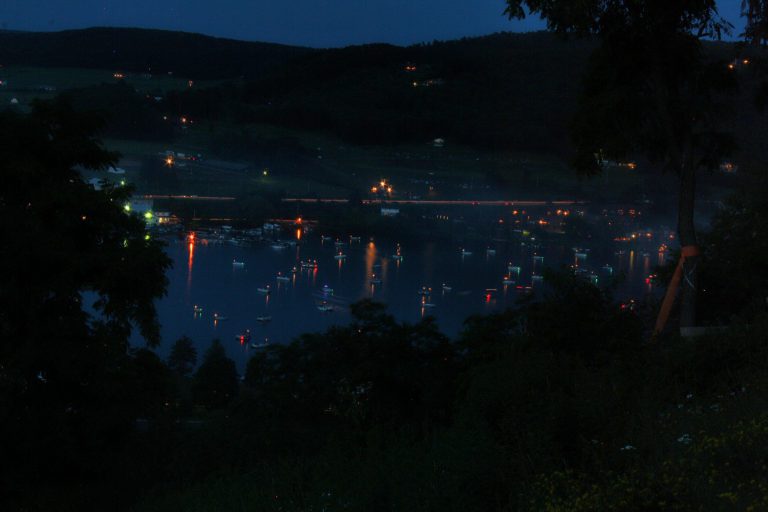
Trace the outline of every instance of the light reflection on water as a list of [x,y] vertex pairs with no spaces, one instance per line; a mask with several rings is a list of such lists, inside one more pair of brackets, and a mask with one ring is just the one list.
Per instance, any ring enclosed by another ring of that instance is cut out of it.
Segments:
[[[279,250],[267,245],[252,247],[205,244],[188,240],[169,242],[167,252],[175,263],[168,275],[170,283],[167,296],[158,302],[163,341],[159,355],[165,356],[174,340],[183,335],[192,337],[201,356],[213,338],[219,338],[242,370],[253,349],[234,340],[237,335],[250,328],[255,344],[269,338],[272,343],[286,343],[303,333],[322,331],[333,325],[346,325],[350,320],[348,306],[355,301],[369,297],[388,304],[389,311],[400,321],[415,322],[428,315],[434,316],[443,332],[454,337],[459,331],[465,318],[472,314],[486,314],[512,307],[529,286],[538,293],[545,284],[532,276],[541,274],[546,266],[556,267],[573,264],[594,270],[601,285],[611,277],[602,267],[609,263],[614,269],[614,275],[626,274],[626,281],[619,286],[617,298],[642,295],[650,289],[644,281],[651,269],[650,255],[639,256],[632,250],[618,255],[613,248],[594,249],[585,259],[575,259],[570,246],[541,247],[516,243],[496,248],[496,255],[487,254],[485,248],[468,248],[474,254],[463,256],[457,246],[427,242],[402,246],[403,260],[391,258],[398,251],[396,242],[378,240],[349,243],[341,247],[347,259],[333,259],[338,250],[333,242],[324,242],[305,234],[300,245]],[[318,259],[319,268],[307,270],[298,266],[302,259]],[[334,313],[323,313],[316,308],[323,300],[334,306]],[[425,300],[416,293],[423,286],[432,287],[432,295]],[[510,273],[516,284],[504,285],[501,278]],[[290,281],[275,281],[278,272],[291,277]],[[272,316],[268,323],[257,323],[256,316]],[[271,292],[265,295],[255,290],[268,285]],[[509,264],[520,267],[519,275],[507,269]],[[332,295],[321,292],[324,285],[334,289]],[[214,322],[213,313],[223,315],[227,319]],[[194,314],[194,304],[203,307],[202,314]],[[245,262],[241,269],[232,264],[234,260]],[[451,285],[452,291],[443,291],[443,283]],[[381,284],[371,283],[374,273]],[[290,273],[294,266],[299,267],[297,273]]]

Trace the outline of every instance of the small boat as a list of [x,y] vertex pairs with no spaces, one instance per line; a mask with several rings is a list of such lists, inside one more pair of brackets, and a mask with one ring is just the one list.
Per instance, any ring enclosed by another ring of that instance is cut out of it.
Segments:
[[238,268],[242,268],[246,265],[245,264],[244,262],[233,259],[232,266]]
[[327,313],[333,312],[334,309],[332,305],[325,303],[318,305],[317,308],[320,312]]
[[359,242],[361,241],[361,237],[359,236],[350,236],[350,242]]
[[533,261],[536,262],[542,262],[544,261],[544,257],[542,256],[534,255],[533,257]]
[[423,286],[421,290],[418,293],[418,295],[425,297],[430,296],[432,289],[425,286]]
[[400,261],[404,258],[403,257],[401,254],[397,253],[397,254],[392,255],[392,259],[396,261]]
[[513,273],[520,274],[521,272],[521,267],[519,266],[508,265],[508,271],[510,274]]
[[326,241],[331,241],[332,239],[332,237],[331,236],[327,236],[323,235],[322,237],[321,235],[321,241],[325,242]]
[[505,276],[502,281],[503,284],[506,285],[512,285],[516,284],[516,281],[511,278],[511,276]]
[[291,270],[292,275],[293,274],[297,274],[298,273],[298,269],[295,265]]
[[202,314],[203,312],[203,308],[197,305],[194,305],[193,308],[193,312],[196,314]]
[[461,255],[464,256],[470,256],[473,254],[472,252],[465,249],[461,249]]
[[535,282],[539,282],[543,281],[543,276],[541,275],[533,275],[532,277],[532,281]]
[[334,259],[338,260],[342,260],[346,259],[346,255],[342,253],[339,253],[334,256]]
[[316,260],[310,260],[306,261],[302,261],[300,264],[302,268],[307,269],[315,269],[319,266],[318,265]]
[[442,290],[446,292],[448,292],[452,291],[452,287],[447,284],[443,284],[442,286]]
[[259,344],[253,343],[250,344],[250,347],[254,349],[261,349],[269,347],[269,339],[265,338],[264,342]]
[[291,278],[280,273],[278,273],[276,277],[276,280],[282,282],[290,282],[291,280]]
[[261,294],[270,294],[271,292],[270,286],[268,285],[265,287],[261,287],[257,288],[257,292]]
[[606,272],[607,273],[612,275],[614,271],[614,269],[611,265],[607,264],[602,267],[602,270]]
[[221,315],[217,313],[214,313],[213,316],[214,321],[218,322],[221,321],[226,321],[228,318],[225,316]]
[[437,306],[433,303],[427,302],[423,303],[422,302],[422,307],[425,308],[433,308]]
[[251,338],[251,334],[249,329],[248,328],[245,332],[235,336],[235,340],[243,344],[250,342]]
[[267,323],[271,321],[272,319],[272,317],[268,315],[263,315],[265,316],[257,316],[256,319],[258,322],[263,323]]
[[379,278],[375,275],[375,274],[371,276],[370,280],[370,284],[374,285],[383,283],[381,282],[383,281]]
[[327,294],[329,293],[333,293],[334,289],[328,286],[329,285],[324,285],[322,288],[322,292]]
[[489,248],[486,250],[486,254],[490,256],[496,255],[496,250],[491,248]]
[[279,242],[271,245],[271,248],[275,250],[282,250],[287,248],[288,246],[287,244],[280,242]]
[[335,242],[335,246],[337,247],[341,247],[345,245],[346,245],[346,243],[338,240]]

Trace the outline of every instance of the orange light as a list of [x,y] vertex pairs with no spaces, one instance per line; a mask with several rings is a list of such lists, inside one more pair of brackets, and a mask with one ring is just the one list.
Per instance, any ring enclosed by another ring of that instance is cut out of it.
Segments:
[[749,59],[745,59],[742,61],[744,65],[748,65],[750,63]]
[[374,186],[374,187],[371,188],[371,192],[374,193],[374,194],[378,192],[378,188]]
[[728,64],[728,68],[729,70],[733,70],[735,69],[735,65],[731,63],[732,64]]
[[296,220],[296,224],[301,224],[302,222],[302,218],[300,217],[299,216]]

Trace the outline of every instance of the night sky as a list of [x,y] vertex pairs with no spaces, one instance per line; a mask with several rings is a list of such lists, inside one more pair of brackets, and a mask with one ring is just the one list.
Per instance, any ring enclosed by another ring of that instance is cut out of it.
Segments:
[[[538,19],[511,22],[502,15],[504,0],[177,0],[0,0],[0,27],[15,30],[58,30],[96,26],[125,26],[189,31],[224,37],[319,47],[326,47],[375,42],[402,44],[480,35],[501,31],[528,31],[541,29],[545,25]],[[738,17],[741,0],[719,0],[721,13],[741,31],[743,23]]]

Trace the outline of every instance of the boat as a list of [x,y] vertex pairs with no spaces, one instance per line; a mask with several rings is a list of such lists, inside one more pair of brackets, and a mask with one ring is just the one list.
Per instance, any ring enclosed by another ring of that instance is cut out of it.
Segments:
[[268,315],[263,315],[265,316],[257,316],[256,319],[258,322],[263,323],[267,323],[271,321],[272,319],[272,317]]
[[422,302],[422,307],[425,308],[433,308],[437,306],[433,303],[427,302],[423,303]]
[[317,308],[320,312],[326,313],[333,312],[334,309],[333,306],[325,302],[322,302],[324,303],[318,305]]
[[544,257],[542,256],[534,255],[533,257],[533,261],[536,262],[542,262],[544,261]]
[[253,343],[250,344],[250,347],[254,349],[261,349],[269,347],[269,339],[265,338],[264,342],[259,344]]
[[383,283],[381,282],[383,281],[379,278],[374,274],[373,274],[370,279],[370,284],[374,285]]
[[491,248],[489,248],[486,250],[486,254],[490,256],[492,256],[496,254],[496,250]]
[[516,284],[516,281],[511,278],[511,276],[505,276],[502,281],[503,284],[506,285],[512,285]]
[[346,255],[340,252],[334,256],[334,259],[338,260],[342,260],[346,259]]
[[575,256],[578,259],[583,260],[587,259],[588,254],[585,252],[577,252],[576,251]]
[[361,241],[361,237],[359,236],[350,236],[350,242],[359,242]]
[[334,289],[328,286],[329,285],[324,285],[322,288],[322,292],[326,294],[328,294],[333,293]]
[[202,314],[203,312],[203,308],[197,305],[194,305],[193,308],[193,312],[196,314]]
[[218,322],[220,321],[224,321],[228,319],[226,316],[221,315],[217,313],[214,313],[213,315],[214,321]]
[[465,249],[461,249],[461,255],[464,256],[470,256],[473,254],[472,252]]
[[448,292],[452,291],[452,287],[447,284],[444,283],[442,286],[442,290],[446,292]]
[[541,275],[533,275],[532,277],[532,281],[535,282],[539,282],[543,281],[543,276]]
[[392,259],[397,261],[401,261],[403,258],[404,257],[400,254],[399,253],[392,255]]
[[244,262],[233,259],[232,266],[238,268],[242,268],[246,265],[245,264]]
[[425,286],[423,286],[421,290],[418,293],[418,295],[425,297],[430,296],[432,289]]
[[319,266],[318,265],[316,260],[310,260],[306,261],[302,261],[300,264],[302,268],[307,269],[315,269]]
[[257,288],[257,292],[263,294],[270,294],[271,292],[270,286],[268,285],[265,287],[261,287]]
[[271,245],[271,248],[275,250],[282,250],[287,248],[288,246],[287,244],[280,242],[278,242]]
[[291,278],[280,273],[278,273],[276,277],[277,282],[278,281],[285,282],[290,282],[291,280]]
[[508,271],[510,274],[513,273],[520,274],[521,272],[521,267],[519,266],[508,265]]
[[332,237],[331,236],[327,236],[323,235],[322,237],[321,235],[321,241],[325,242],[326,241],[331,241],[332,239]]
[[292,275],[293,274],[297,274],[298,273],[298,269],[295,265],[291,270]]
[[614,271],[614,269],[611,265],[607,264],[602,267],[602,270],[606,272],[607,273],[612,275]]
[[246,329],[246,331],[236,336],[235,335],[235,340],[243,344],[250,342],[251,338],[251,334],[249,329]]
[[346,245],[346,243],[338,240],[335,242],[335,246],[337,247],[341,247],[345,245]]

